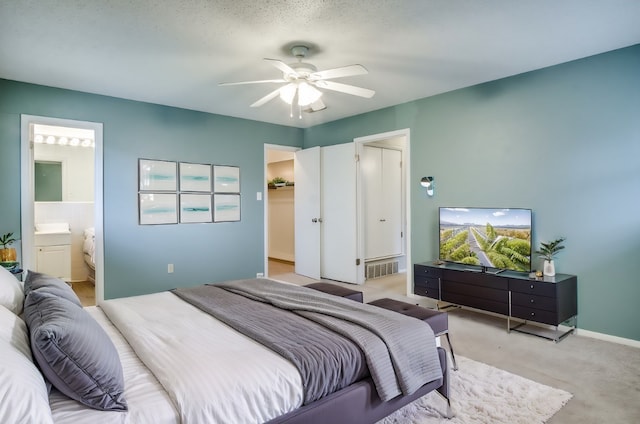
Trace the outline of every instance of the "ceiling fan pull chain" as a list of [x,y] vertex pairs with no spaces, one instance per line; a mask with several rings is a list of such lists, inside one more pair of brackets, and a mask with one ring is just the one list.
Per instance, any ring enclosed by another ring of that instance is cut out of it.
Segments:
[[293,116],[293,103],[291,103],[290,106],[290,118],[294,117]]

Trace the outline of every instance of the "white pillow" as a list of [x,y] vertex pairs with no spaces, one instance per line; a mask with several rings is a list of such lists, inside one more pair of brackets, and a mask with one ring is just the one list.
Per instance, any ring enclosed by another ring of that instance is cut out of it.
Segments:
[[43,377],[32,360],[27,327],[23,320],[3,306],[0,306],[0,359],[0,400],[0,423],[20,423],[53,424],[53,420],[49,406],[47,389]]
[[18,316],[23,310],[24,298],[25,298],[22,284],[9,270],[1,266],[0,267],[0,304]]

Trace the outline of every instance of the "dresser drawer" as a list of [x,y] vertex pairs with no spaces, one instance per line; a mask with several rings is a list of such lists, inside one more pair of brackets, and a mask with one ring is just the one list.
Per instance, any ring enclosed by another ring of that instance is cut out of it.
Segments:
[[422,277],[415,276],[414,279],[414,284],[417,286],[421,286],[430,288],[434,289],[435,288],[439,288],[440,284],[440,280],[438,278]]
[[547,311],[521,306],[515,305],[511,305],[511,316],[518,318],[547,324],[552,325],[559,325],[557,314],[554,312]]
[[419,277],[440,278],[442,274],[442,269],[436,267],[432,267],[419,264],[414,264],[414,278]]
[[474,285],[442,280],[442,284],[441,288],[443,294],[448,293],[474,297],[507,304],[509,300],[508,295],[508,291],[495,289],[489,287],[485,287]]
[[521,280],[509,279],[509,289],[513,292],[532,294],[542,296],[552,297],[556,297],[556,283],[545,282],[529,280]]
[[458,305],[465,306],[487,311],[493,312],[504,315],[508,315],[509,311],[509,304],[465,295],[454,293],[448,293],[443,290],[441,297],[441,300]]
[[508,279],[503,277],[497,276],[492,274],[470,271],[466,271],[446,269],[443,272],[442,278],[451,281],[458,281],[466,283],[464,284],[476,285],[501,290],[508,290]]
[[552,297],[540,296],[523,293],[513,292],[511,294],[511,299],[512,305],[516,305],[548,311],[555,313],[557,310],[557,305],[556,298]]
[[414,285],[414,293],[417,295],[424,296],[435,299],[440,299],[440,291],[438,287],[433,288],[424,286]]

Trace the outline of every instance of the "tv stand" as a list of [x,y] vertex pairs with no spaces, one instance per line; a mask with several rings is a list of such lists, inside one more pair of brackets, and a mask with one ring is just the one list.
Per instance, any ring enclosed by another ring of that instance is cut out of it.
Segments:
[[[506,270],[496,272],[467,267],[455,264],[431,262],[414,265],[414,293],[434,299],[448,304],[469,307],[483,311],[493,312],[507,317],[507,331],[517,331],[544,337],[558,342],[577,329],[577,279],[576,275],[559,274],[541,279],[529,279],[529,274]],[[528,322],[555,326],[555,331],[547,331],[539,325],[528,325]],[[558,329],[559,325],[571,320],[569,329],[563,332]]]

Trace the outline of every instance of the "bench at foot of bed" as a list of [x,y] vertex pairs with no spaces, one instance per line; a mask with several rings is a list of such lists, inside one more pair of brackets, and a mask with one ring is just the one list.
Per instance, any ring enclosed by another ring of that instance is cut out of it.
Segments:
[[388,298],[383,298],[367,303],[376,306],[422,320],[429,324],[436,336],[445,335],[452,359],[453,370],[458,370],[452,345],[450,340],[448,328],[448,316],[447,312],[437,311],[408,303]]

